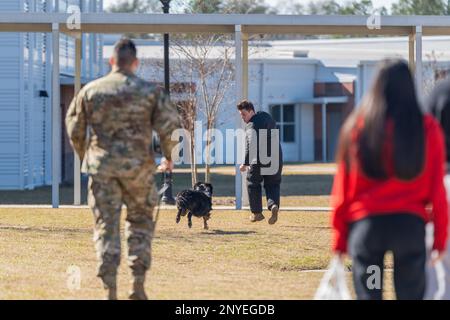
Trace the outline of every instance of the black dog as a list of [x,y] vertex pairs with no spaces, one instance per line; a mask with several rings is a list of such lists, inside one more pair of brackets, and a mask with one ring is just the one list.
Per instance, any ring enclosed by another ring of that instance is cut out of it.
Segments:
[[205,183],[199,182],[194,185],[193,189],[189,190],[185,190],[179,193],[176,199],[176,203],[178,210],[176,221],[178,224],[182,216],[188,215],[188,225],[190,229],[192,226],[192,216],[203,217],[204,223],[204,229],[208,230],[208,226],[207,222],[210,218],[210,212],[212,209],[212,200],[213,186],[209,183]]

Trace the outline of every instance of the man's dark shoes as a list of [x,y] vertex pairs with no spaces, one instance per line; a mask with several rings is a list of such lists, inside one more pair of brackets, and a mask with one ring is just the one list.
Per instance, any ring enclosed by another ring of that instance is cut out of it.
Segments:
[[271,208],[271,210],[272,216],[269,218],[268,222],[271,226],[272,225],[276,223],[278,219],[278,215],[279,209],[278,205],[274,204]]

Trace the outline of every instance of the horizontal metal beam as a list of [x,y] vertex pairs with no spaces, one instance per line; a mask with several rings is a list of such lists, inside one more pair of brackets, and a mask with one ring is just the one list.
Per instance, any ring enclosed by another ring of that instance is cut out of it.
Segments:
[[[264,25],[270,24],[276,26],[300,25],[307,26],[358,26],[366,28],[367,24],[368,16],[348,15],[349,16],[331,15],[276,15],[254,14],[141,14],[119,13],[81,13],[81,22],[87,24],[107,24],[156,25],[160,24],[167,25]],[[450,16],[381,16],[381,26],[392,27],[413,26],[418,25],[434,27],[445,27],[450,26]],[[0,23],[47,23],[51,22],[64,24],[71,15],[62,13],[42,13],[2,12],[0,15]]]
[[[83,23],[79,32],[86,33],[116,34],[129,33],[212,33],[217,34],[230,33],[234,29],[234,25],[166,25],[144,24],[89,24]],[[73,30],[68,29],[66,25],[62,25],[61,28],[62,32],[71,34]]]
[[[234,33],[234,25],[241,25],[243,32],[251,34],[270,33],[323,34],[378,35],[402,35],[411,34],[416,26],[422,26],[424,35],[450,35],[450,16],[381,16],[381,29],[370,30],[367,26],[368,17],[364,16],[282,15],[272,15],[252,14],[248,15],[236,14],[139,14],[117,13],[81,13],[81,32],[88,33],[125,33],[129,32],[138,33],[195,33],[199,32],[216,33]],[[62,13],[42,13],[2,12],[0,16],[0,32],[51,32],[52,23],[59,23],[60,30],[67,33],[75,31],[67,29],[66,22],[71,15]]]
[[397,36],[406,36],[411,34],[414,28],[408,26],[392,27],[383,27],[380,29],[369,29],[365,27],[355,26],[335,25],[337,26],[300,26],[296,25],[284,26],[260,25],[250,26],[243,26],[243,31],[249,34],[291,34],[314,35],[374,35]]
[[450,35],[450,25],[446,27],[423,27],[423,35],[426,36],[446,36]]
[[41,24],[27,23],[28,24],[22,23],[8,23],[6,24],[0,23],[0,32],[51,32],[52,30],[52,24],[50,23]]

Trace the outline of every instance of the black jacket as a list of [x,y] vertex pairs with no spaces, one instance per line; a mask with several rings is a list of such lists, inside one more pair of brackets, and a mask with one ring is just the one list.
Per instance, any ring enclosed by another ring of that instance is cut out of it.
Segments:
[[427,103],[428,109],[436,118],[440,123],[443,129],[445,136],[446,149],[447,159],[447,163],[450,163],[450,79],[448,79],[438,83],[429,98]]
[[[260,133],[260,129],[267,129],[267,156],[271,156],[272,129],[277,129],[276,123],[270,115],[266,112],[260,111],[255,114],[246,125],[246,133],[245,156],[245,160],[244,165],[250,165],[261,164],[259,157],[260,153],[259,147]],[[257,151],[257,156],[255,159],[255,156],[250,154],[250,145],[254,146]],[[279,147],[280,163],[282,163],[282,152],[281,145],[279,139],[279,133],[278,136],[278,143]],[[254,137],[253,131],[256,133],[256,137]],[[251,155],[253,157],[251,160]]]

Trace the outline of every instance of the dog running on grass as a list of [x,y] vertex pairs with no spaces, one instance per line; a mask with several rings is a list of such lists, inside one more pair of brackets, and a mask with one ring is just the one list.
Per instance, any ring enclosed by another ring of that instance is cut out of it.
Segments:
[[176,198],[176,203],[178,211],[176,221],[178,223],[180,222],[181,216],[185,216],[187,213],[188,219],[188,225],[190,229],[192,226],[192,216],[199,217],[203,217],[204,223],[204,229],[207,230],[208,226],[207,221],[210,219],[212,207],[212,200],[213,186],[209,183],[198,182],[194,185],[193,189],[181,191]]

